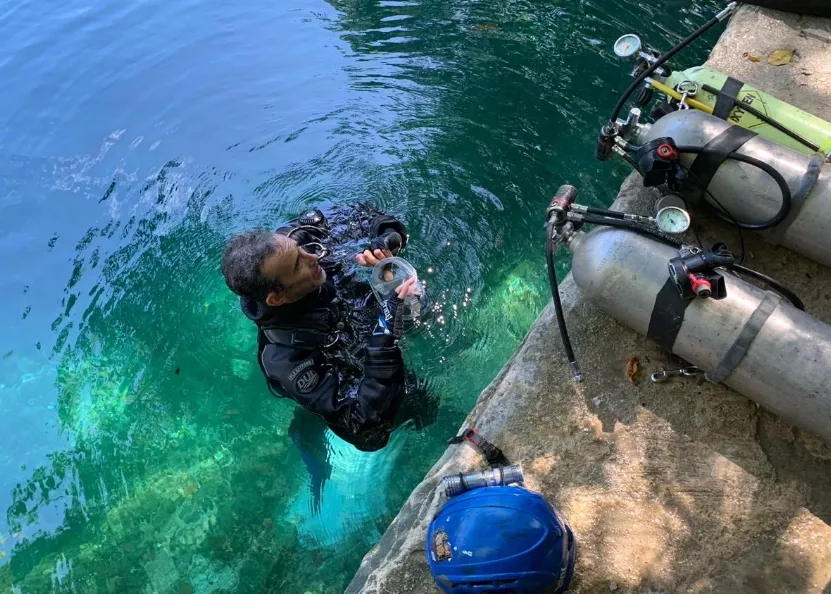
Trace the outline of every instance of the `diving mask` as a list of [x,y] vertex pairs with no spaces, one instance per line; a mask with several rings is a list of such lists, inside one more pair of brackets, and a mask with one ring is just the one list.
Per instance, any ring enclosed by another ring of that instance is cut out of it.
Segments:
[[[403,283],[411,278],[417,278],[416,269],[408,262],[400,257],[384,258],[374,266],[370,283],[373,292],[380,304],[386,296],[393,292]],[[402,304],[404,320],[409,321],[416,320],[422,314],[422,307],[425,301],[425,291],[420,281],[416,280]]]

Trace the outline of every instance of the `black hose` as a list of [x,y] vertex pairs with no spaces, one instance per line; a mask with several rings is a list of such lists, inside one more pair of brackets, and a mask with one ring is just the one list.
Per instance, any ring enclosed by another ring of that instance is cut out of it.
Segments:
[[626,102],[635,90],[656,70],[683,49],[718,23],[721,22],[719,16],[715,16],[696,31],[686,38],[673,48],[658,58],[655,62],[633,81],[629,88],[624,93],[619,100],[614,109],[609,120],[609,122],[613,127]]
[[650,237],[668,245],[678,248],[684,245],[680,241],[651,228],[645,227],[634,222],[612,219],[598,219],[591,217],[584,217],[583,222],[594,225],[601,225],[624,229]]
[[[757,231],[769,229],[781,223],[789,214],[792,204],[792,195],[786,180],[777,170],[767,163],[755,158],[734,152],[727,155],[726,159],[731,159],[752,165],[764,171],[774,179],[780,190],[782,197],[782,202],[779,210],[775,216],[769,220],[762,223],[753,223],[741,222],[731,217],[726,216],[716,211],[716,215],[723,220],[740,228]],[[707,151],[706,147],[680,146],[676,148],[679,153],[699,154]],[[695,179],[699,186],[701,186],[701,180],[687,169]],[[706,186],[702,190],[709,192]]]
[[[814,152],[820,152],[820,147],[806,139],[792,130],[789,129],[766,114],[758,110],[749,104],[733,99],[735,105],[740,107],[741,110],[746,111],[793,139],[802,144]],[[722,93],[710,85],[704,84],[702,89],[718,98]]]
[[797,295],[773,279],[757,271],[750,269],[738,264],[733,264],[727,268],[739,274],[753,278],[765,284],[775,291],[779,293],[793,304],[793,306],[801,311],[804,311],[804,305]]
[[586,213],[589,214],[596,215],[618,219],[625,219],[625,213],[592,207],[586,207]]
[[569,363],[569,367],[572,373],[572,378],[575,383],[581,383],[583,378],[571,344],[567,329],[558,287],[556,272],[554,265],[554,255],[557,247],[554,242],[553,226],[553,222],[546,227],[547,237],[546,248],[548,276],[558,325],[564,349]]

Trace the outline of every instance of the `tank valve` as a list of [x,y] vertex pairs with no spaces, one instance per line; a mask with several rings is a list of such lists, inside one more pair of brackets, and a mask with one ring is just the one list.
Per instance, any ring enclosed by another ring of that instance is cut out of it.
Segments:
[[577,189],[573,186],[565,184],[559,187],[555,195],[552,199],[546,213],[546,218],[549,223],[552,222],[557,226],[566,223],[568,213],[577,197]]
[[705,298],[722,299],[727,296],[726,287],[723,276],[714,269],[734,264],[734,257],[724,244],[713,244],[711,249],[699,251],[692,253],[688,251],[670,260],[668,266],[670,277],[673,281],[682,299]]
[[615,141],[618,131],[614,122],[608,122],[601,130],[597,140],[596,151],[595,155],[598,160],[603,161],[608,161],[611,157],[613,149],[615,145]]
[[643,178],[644,187],[653,187],[666,184],[672,189],[676,187],[681,169],[678,160],[679,154],[674,140],[670,136],[656,139],[639,148],[633,157],[637,163],[637,169]]
[[712,294],[712,285],[706,277],[702,276],[698,276],[694,274],[690,274],[689,277],[692,291],[694,292],[697,297],[704,298],[709,298]]

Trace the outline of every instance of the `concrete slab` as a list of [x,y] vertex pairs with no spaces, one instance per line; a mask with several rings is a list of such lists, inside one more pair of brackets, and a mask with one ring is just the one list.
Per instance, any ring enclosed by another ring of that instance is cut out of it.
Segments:
[[[725,387],[693,379],[676,379],[661,385],[650,383],[647,376],[668,361],[654,344],[616,322],[582,299],[570,278],[562,286],[567,319],[586,380],[579,388],[570,383],[551,305],[542,313],[509,363],[481,396],[466,422],[499,444],[511,459],[523,462],[529,486],[542,492],[565,512],[578,536],[580,549],[573,592],[731,592],[809,593],[831,592],[831,449]],[[831,30],[831,21],[744,6],[731,22],[708,64],[831,120],[831,44],[817,37]],[[346,594],[424,594],[438,592],[426,567],[424,539],[427,525],[443,501],[436,488],[442,475],[482,467],[482,458],[467,445],[451,447],[412,494],[378,545],[366,557]],[[747,234],[748,265],[783,281],[798,292],[810,313],[831,323],[831,271]],[[654,197],[634,175],[625,182],[614,207],[629,212],[651,212]],[[797,49],[797,61],[779,68],[745,59],[743,53],[764,54],[775,49]],[[737,244],[736,231],[707,220],[702,238]],[[644,372],[636,386],[623,378],[628,358],[638,357]]]

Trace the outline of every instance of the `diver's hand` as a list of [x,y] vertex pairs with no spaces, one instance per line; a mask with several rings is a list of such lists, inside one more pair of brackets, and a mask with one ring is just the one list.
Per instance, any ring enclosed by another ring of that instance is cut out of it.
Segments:
[[403,312],[404,308],[400,307],[405,299],[413,290],[416,279],[412,278],[404,282],[380,302],[380,310],[377,323],[370,341],[370,346],[394,346],[395,341],[403,335]]
[[413,287],[416,281],[416,277],[412,277],[401,284],[395,291],[398,298],[403,301],[409,294],[417,294],[415,289]]
[[384,259],[393,257],[391,252],[388,250],[375,249],[373,252],[367,249],[355,257],[356,262],[360,265],[365,267],[372,268],[380,261]]

